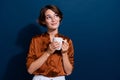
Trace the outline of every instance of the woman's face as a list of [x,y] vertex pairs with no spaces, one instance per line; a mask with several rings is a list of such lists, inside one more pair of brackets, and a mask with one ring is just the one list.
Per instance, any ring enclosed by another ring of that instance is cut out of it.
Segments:
[[57,15],[59,14],[57,14],[51,10],[49,8],[45,13],[45,23],[48,29],[54,30],[58,28],[60,23],[60,17]]

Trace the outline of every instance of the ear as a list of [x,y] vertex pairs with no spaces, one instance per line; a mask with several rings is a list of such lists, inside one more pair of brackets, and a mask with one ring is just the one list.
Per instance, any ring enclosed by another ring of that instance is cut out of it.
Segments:
[[60,23],[62,21],[61,17],[60,19]]
[[46,24],[45,20],[44,22],[41,23],[45,25],[46,25]]

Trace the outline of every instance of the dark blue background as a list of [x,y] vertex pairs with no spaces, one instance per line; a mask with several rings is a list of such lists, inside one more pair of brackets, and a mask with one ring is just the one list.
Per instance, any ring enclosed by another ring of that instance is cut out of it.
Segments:
[[119,6],[120,1],[118,0],[58,0],[5,0],[1,0],[0,3],[0,80],[30,80],[32,76],[27,73],[25,65],[25,60],[30,40],[34,35],[39,34],[45,31],[45,29],[37,24],[36,19],[38,18],[39,12],[39,11],[44,5],[49,4],[54,4],[58,6],[62,11],[64,15],[64,18],[60,27],[60,32],[68,36],[73,40],[75,51],[75,66],[74,71],[71,76],[66,77],[69,80],[120,80],[120,4]]

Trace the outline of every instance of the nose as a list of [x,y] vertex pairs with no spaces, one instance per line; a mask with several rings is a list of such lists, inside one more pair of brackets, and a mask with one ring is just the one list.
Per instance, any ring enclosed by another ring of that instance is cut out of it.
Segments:
[[56,16],[52,17],[52,21],[55,22],[56,21],[56,17],[54,17]]
[[55,22],[56,19],[54,18],[52,18],[52,22]]

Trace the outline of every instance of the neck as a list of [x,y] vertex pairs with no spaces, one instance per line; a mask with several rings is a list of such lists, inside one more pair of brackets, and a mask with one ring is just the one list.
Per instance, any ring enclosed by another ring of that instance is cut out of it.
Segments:
[[49,35],[51,36],[55,36],[58,32],[57,28],[56,30],[48,30]]
[[48,30],[48,34],[50,35],[50,39],[52,43],[53,39],[58,32],[58,29],[54,30]]

